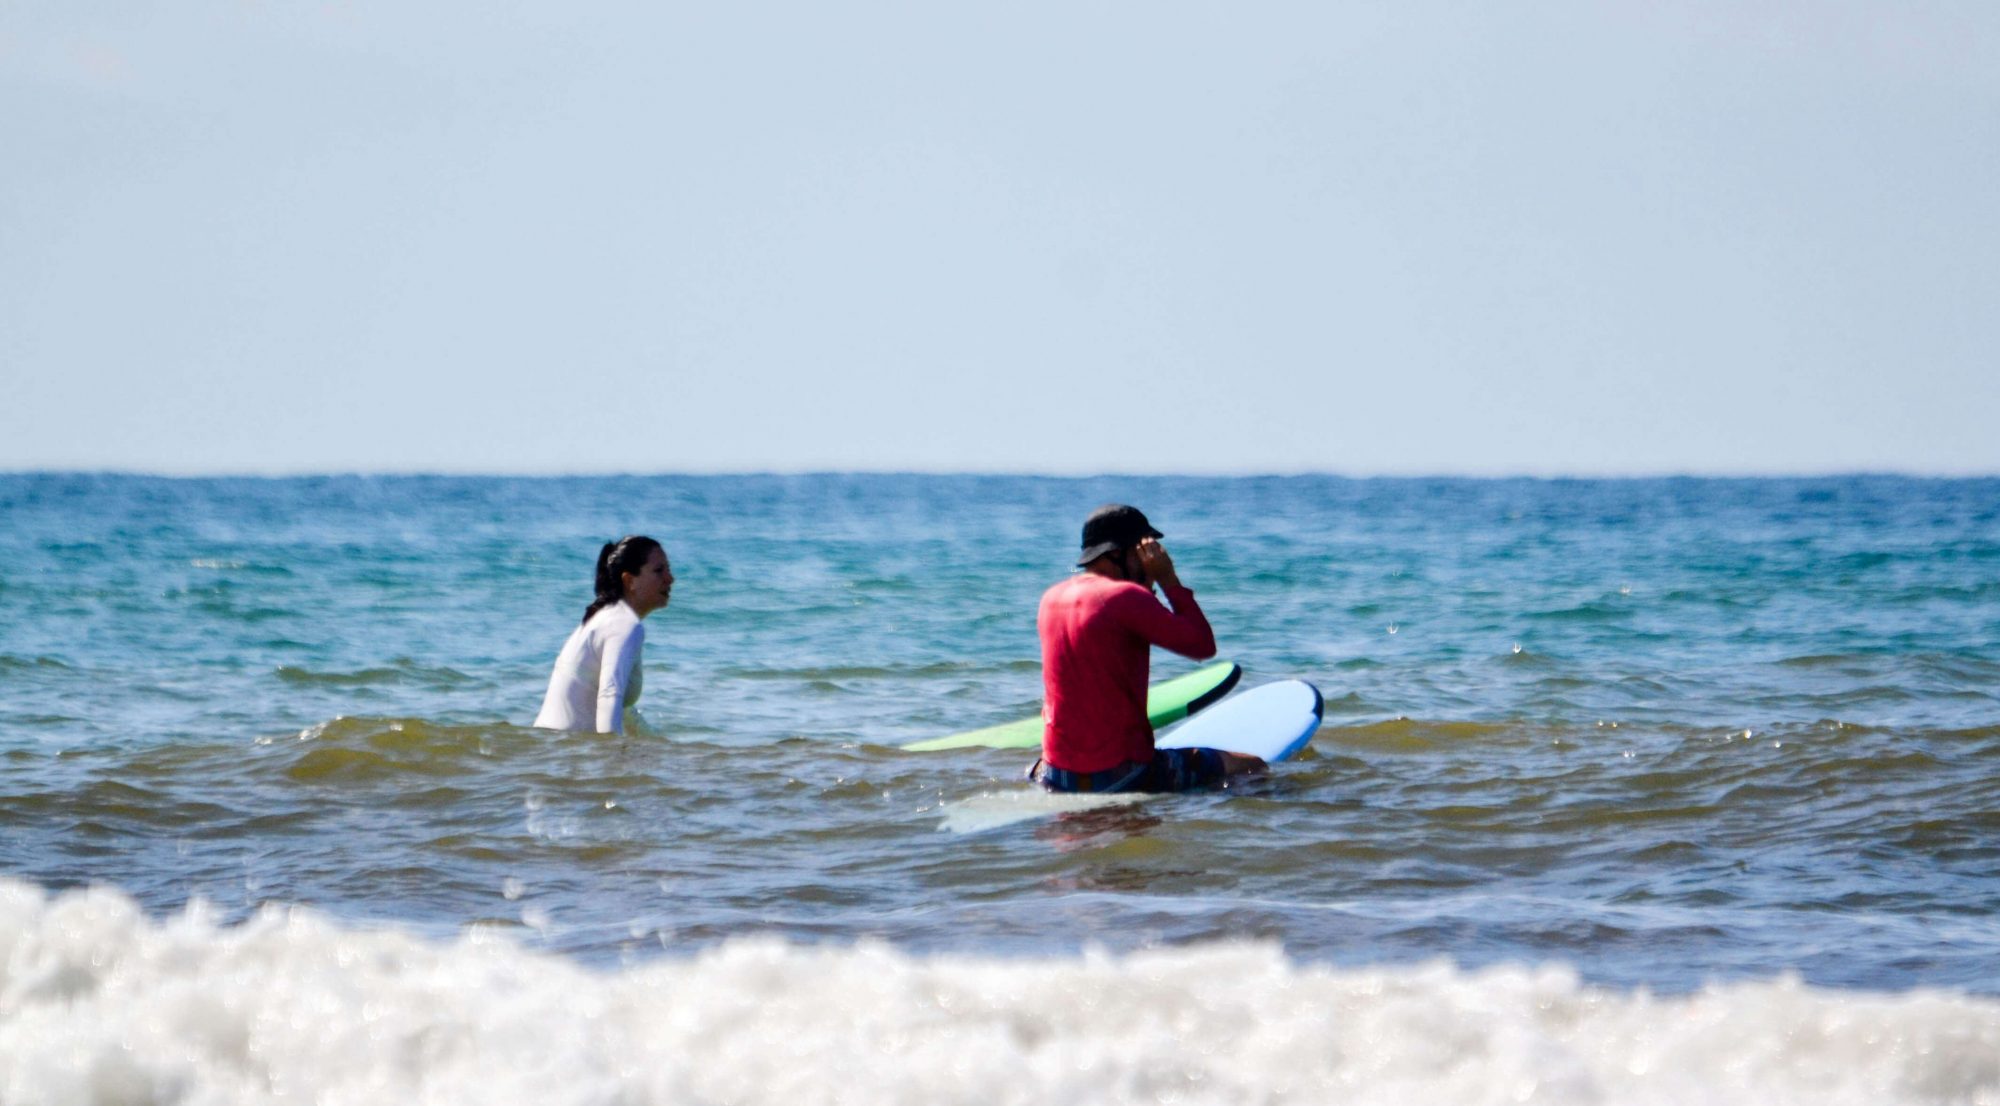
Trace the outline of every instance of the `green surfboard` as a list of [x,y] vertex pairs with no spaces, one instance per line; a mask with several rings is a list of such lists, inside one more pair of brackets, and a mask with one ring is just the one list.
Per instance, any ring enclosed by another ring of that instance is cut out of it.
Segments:
[[[1241,668],[1235,662],[1219,662],[1154,685],[1148,691],[1147,704],[1149,721],[1156,728],[1178,721],[1197,712],[1225,696],[1241,678]],[[908,744],[902,748],[912,751],[933,751],[973,747],[1029,749],[1041,747],[1044,721],[1038,716],[1017,721]]]

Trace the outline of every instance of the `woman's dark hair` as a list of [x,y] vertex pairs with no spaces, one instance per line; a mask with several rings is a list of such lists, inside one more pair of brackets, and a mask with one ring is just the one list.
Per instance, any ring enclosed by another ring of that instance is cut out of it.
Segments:
[[587,623],[600,609],[623,600],[623,573],[640,573],[654,551],[664,551],[655,539],[639,535],[630,535],[602,547],[596,563],[595,580],[595,597],[584,613],[583,622]]

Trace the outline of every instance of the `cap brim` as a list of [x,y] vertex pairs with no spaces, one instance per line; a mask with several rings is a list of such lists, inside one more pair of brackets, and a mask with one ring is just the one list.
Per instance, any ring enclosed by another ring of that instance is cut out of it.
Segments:
[[[1119,551],[1126,544],[1116,541],[1105,541],[1086,548],[1076,562],[1077,566],[1083,566],[1100,557]],[[1164,535],[1155,529],[1149,527],[1142,538],[1162,539]]]
[[1117,542],[1101,542],[1084,550],[1076,562],[1077,566],[1083,566],[1101,557],[1118,551],[1120,547]]

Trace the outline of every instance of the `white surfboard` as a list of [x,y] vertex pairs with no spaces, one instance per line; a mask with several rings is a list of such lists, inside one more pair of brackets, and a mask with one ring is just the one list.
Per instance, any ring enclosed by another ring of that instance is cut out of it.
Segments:
[[1260,686],[1227,698],[1156,737],[1155,746],[1160,749],[1202,747],[1256,756],[1274,764],[1295,754],[1309,742],[1321,723],[1324,699],[1314,685],[1300,680],[1287,680]]

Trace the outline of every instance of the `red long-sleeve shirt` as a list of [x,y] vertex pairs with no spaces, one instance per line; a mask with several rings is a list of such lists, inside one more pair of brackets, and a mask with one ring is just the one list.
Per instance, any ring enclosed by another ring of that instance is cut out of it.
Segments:
[[1061,581],[1044,592],[1038,613],[1045,690],[1043,760],[1054,767],[1080,772],[1095,772],[1154,755],[1153,732],[1145,711],[1151,646],[1157,645],[1198,661],[1215,655],[1214,634],[1189,588],[1163,588],[1169,606],[1163,606],[1145,586],[1085,572]]

